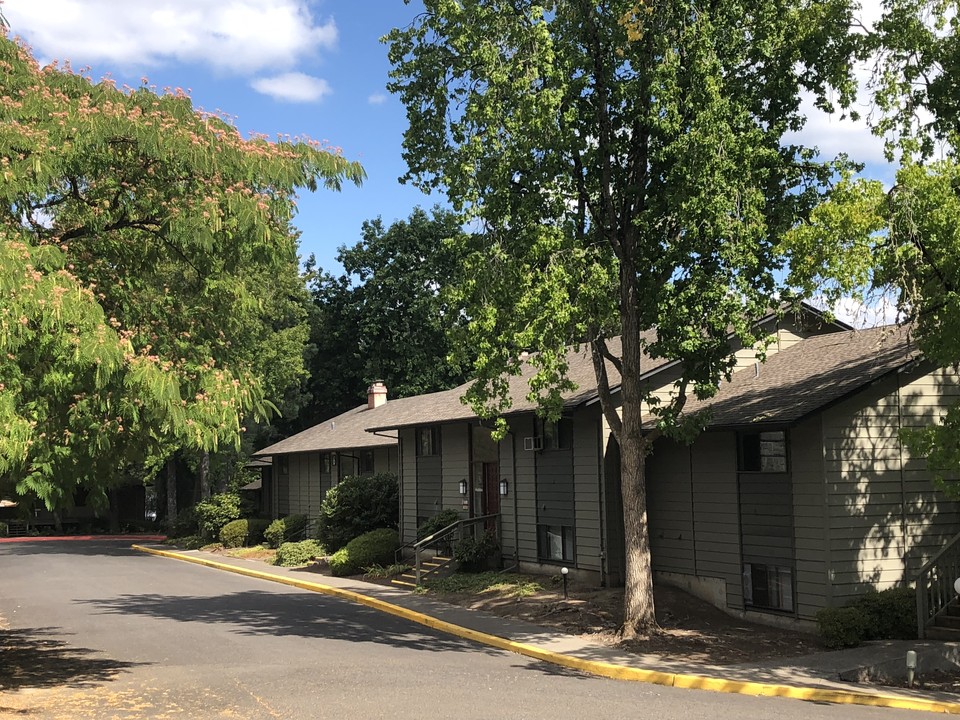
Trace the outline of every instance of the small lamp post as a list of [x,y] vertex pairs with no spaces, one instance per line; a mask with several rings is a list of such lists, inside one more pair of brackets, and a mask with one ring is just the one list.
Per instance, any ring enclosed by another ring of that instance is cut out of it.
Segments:
[[959,596],[960,594],[960,578],[959,578],[955,581],[954,586],[955,591]]
[[908,687],[912,687],[914,682],[917,665],[917,653],[912,650],[906,652],[906,663]]
[[568,599],[568,577],[569,569],[566,567],[562,567],[560,571],[562,576],[563,590],[563,596],[565,600]]

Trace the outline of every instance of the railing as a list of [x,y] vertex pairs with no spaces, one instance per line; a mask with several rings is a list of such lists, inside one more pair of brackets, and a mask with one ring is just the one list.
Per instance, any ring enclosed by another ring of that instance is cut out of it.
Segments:
[[934,623],[937,616],[942,613],[957,595],[954,584],[960,577],[960,534],[958,534],[935,556],[922,567],[917,575],[916,588],[918,636],[921,640],[925,637],[926,629]]
[[412,549],[414,553],[414,567],[417,586],[421,585],[422,569],[422,552],[432,547],[436,550],[443,548],[448,549],[451,553],[455,550],[456,544],[468,537],[475,538],[478,533],[485,533],[492,529],[497,535],[498,546],[501,544],[499,514],[493,514],[459,520],[432,534],[417,541],[405,544],[397,552],[398,560],[405,549]]

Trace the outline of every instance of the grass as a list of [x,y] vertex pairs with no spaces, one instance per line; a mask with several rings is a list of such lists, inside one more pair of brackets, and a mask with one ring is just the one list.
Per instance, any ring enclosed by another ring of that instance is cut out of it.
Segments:
[[524,597],[532,595],[543,590],[542,584],[523,575],[491,571],[479,573],[456,573],[448,577],[426,582],[426,590],[431,593],[442,594],[472,594],[477,595],[485,593],[495,594],[502,597]]
[[258,546],[234,548],[225,550],[223,553],[231,557],[242,558],[249,558],[258,559],[271,558],[275,556],[276,551],[268,548],[262,545],[256,545]]

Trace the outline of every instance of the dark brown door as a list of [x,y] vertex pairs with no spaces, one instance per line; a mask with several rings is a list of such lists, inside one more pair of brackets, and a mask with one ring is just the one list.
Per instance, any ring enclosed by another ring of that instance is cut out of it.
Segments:
[[[483,515],[491,515],[498,514],[500,510],[499,479],[499,467],[497,463],[483,463]],[[496,525],[492,519],[486,522],[488,529],[492,529]]]

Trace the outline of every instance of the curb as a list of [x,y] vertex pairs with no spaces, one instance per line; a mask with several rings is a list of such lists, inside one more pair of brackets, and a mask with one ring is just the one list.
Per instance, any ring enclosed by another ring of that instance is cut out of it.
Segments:
[[108,540],[139,541],[161,541],[167,538],[163,535],[119,534],[117,535],[73,535],[51,536],[26,536],[8,537],[0,538],[0,544],[12,543],[35,542],[85,541]]
[[671,687],[764,697],[777,697],[845,705],[857,705],[954,714],[960,714],[960,704],[927,699],[864,693],[853,691],[779,685],[656,671],[579,658],[550,651],[460,626],[353,591],[232,565],[175,552],[133,545],[133,549],[153,555],[175,559],[251,577],[262,579],[340,598],[384,612],[451,635],[553,664],[612,679],[653,684]]

